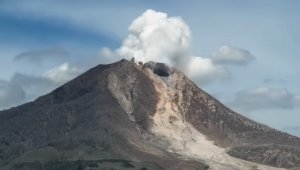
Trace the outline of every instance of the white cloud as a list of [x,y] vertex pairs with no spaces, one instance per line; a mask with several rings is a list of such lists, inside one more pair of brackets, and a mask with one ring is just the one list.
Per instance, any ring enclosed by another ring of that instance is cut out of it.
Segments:
[[229,45],[225,45],[221,47],[212,55],[213,60],[215,63],[224,64],[229,64],[242,65],[246,65],[250,63],[251,61],[255,60],[255,57],[247,50],[235,47],[227,46]]
[[205,84],[213,81],[214,80],[218,79],[223,80],[221,79],[226,79],[230,76],[228,71],[224,68],[222,66],[214,65],[214,64],[211,59],[198,57],[192,57],[192,59],[189,65],[189,71],[188,73],[189,77],[197,83],[200,84]]
[[183,60],[182,58],[188,59],[189,55],[188,52],[190,44],[191,39],[191,35],[190,31],[188,27],[181,18],[177,17],[168,17],[167,14],[150,10],[148,10],[132,22],[129,28],[129,34],[127,38],[123,41],[122,47],[117,50],[118,54],[125,57],[125,58],[130,59],[133,57],[138,61],[146,62],[151,61],[157,61],[165,63],[169,65],[175,66],[179,66]]
[[161,62],[178,68],[190,77],[191,79],[200,84],[205,84],[217,80],[225,79],[229,77],[228,71],[221,65],[215,64],[211,58],[206,58],[198,56],[192,56],[190,53],[191,33],[187,24],[179,17],[168,17],[166,13],[158,12],[151,10],[147,10],[142,15],[135,19],[129,27],[129,34],[123,42],[121,47],[114,52],[107,48],[103,48],[100,53],[101,56],[106,57],[132,59],[130,58],[135,57],[136,61],[146,62],[150,61]]
[[283,88],[258,87],[250,90],[239,91],[241,92],[236,93],[235,98],[235,100],[231,103],[237,107],[245,111],[249,111],[263,109],[271,109],[275,108],[280,109],[290,109],[296,107],[298,107],[300,102],[298,95],[296,95],[288,91],[287,89]]
[[99,60],[97,61],[98,63],[107,64],[118,61],[119,60],[123,58],[114,51],[109,48],[105,47],[101,49],[100,50],[99,55],[100,53],[100,58],[96,58]]
[[43,74],[43,76],[51,80],[56,83],[61,85],[62,84],[74,78],[80,74],[81,74],[83,70],[75,66],[69,64],[69,63],[65,63],[57,67],[47,71]]

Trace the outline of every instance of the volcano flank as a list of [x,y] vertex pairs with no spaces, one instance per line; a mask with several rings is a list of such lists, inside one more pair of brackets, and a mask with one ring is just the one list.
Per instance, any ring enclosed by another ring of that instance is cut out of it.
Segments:
[[233,111],[199,88],[180,71],[163,63],[150,62],[137,64],[134,60],[128,61],[124,59],[115,63],[97,66],[46,95],[40,97],[32,102],[0,112],[0,170],[30,170],[90,170],[119,169],[155,170],[166,169],[170,170],[235,169],[286,169],[300,167],[300,138],[278,131],[267,126],[253,121]]

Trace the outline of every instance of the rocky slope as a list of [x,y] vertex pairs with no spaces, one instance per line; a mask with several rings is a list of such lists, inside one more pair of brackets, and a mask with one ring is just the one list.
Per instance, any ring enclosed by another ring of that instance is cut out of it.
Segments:
[[161,63],[150,62],[145,64],[124,60],[108,65],[99,65],[50,93],[24,105],[0,112],[0,169],[76,169],[107,169],[111,168],[120,169],[249,169],[274,169],[300,167],[300,139],[296,137],[275,130],[250,120],[232,111],[195,85],[182,73]]

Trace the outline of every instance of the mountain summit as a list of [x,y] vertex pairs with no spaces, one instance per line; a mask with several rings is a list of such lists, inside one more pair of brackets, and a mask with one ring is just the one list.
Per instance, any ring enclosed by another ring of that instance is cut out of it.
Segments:
[[0,170],[28,169],[33,170],[69,170],[73,169],[84,170],[124,169],[153,170],[167,169],[172,170],[180,169],[187,170],[218,169],[284,169],[300,167],[300,139],[255,122],[231,110],[199,88],[181,72],[162,63],[149,62],[145,64],[124,60],[111,64],[97,66],[55,90],[51,93],[41,97],[32,102],[0,112]]

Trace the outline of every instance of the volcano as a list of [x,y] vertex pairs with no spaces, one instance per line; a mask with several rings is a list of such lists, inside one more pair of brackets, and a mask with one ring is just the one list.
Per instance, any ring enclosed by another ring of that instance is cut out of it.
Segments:
[[101,170],[112,169],[159,170],[164,169],[171,170],[234,169],[297,169],[300,165],[300,139],[296,137],[253,121],[233,111],[199,88],[180,71],[165,64],[153,62],[143,63],[137,63],[133,61],[122,60],[111,64],[97,66],[46,95],[40,97],[32,102],[0,112],[0,170]]

